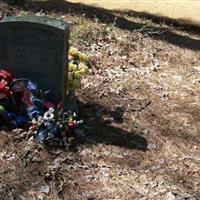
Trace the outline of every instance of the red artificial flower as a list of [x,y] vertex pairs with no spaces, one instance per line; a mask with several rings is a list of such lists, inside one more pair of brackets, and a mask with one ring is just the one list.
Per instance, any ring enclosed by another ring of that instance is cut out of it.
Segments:
[[5,81],[0,81],[0,91],[2,91],[3,92],[7,84],[7,82]]
[[0,95],[1,93],[0,97],[3,98],[8,96],[12,94],[12,93],[9,88],[8,86],[7,88],[7,80],[6,82],[3,78],[0,82]]
[[71,122],[68,122],[68,126],[71,127],[75,127],[76,125],[77,124],[73,121],[69,121]]
[[11,82],[13,80],[12,76],[8,71],[4,70],[0,70],[0,77],[1,79],[5,79],[7,82]]

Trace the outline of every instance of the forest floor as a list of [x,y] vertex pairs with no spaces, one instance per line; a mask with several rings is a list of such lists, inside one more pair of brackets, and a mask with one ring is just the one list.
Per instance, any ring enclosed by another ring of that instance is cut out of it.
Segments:
[[70,44],[90,55],[92,66],[92,72],[84,81],[84,87],[77,92],[81,116],[86,125],[85,133],[87,137],[86,141],[78,143],[76,148],[71,150],[57,149],[49,149],[30,140],[23,139],[27,136],[23,131],[15,130],[12,134],[1,130],[0,137],[0,199],[4,200],[9,199],[43,199],[56,200],[61,199],[78,200],[82,199],[151,200],[200,200],[200,194],[200,50],[200,38],[199,31],[183,26],[169,26],[165,22],[157,23],[149,19],[129,15],[97,8],[91,9],[84,5],[80,5],[64,2],[62,4],[50,2],[51,3],[38,2],[26,7],[26,11],[18,7],[11,7],[4,4],[0,5],[0,12],[2,16],[32,14],[52,16],[69,22],[71,27]]

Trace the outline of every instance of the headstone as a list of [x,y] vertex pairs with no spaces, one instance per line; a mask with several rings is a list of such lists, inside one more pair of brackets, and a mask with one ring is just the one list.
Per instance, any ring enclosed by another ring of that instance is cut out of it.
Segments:
[[67,62],[68,43],[69,33],[69,28],[67,24],[61,21],[43,16],[21,16],[19,17],[6,17],[0,24],[0,68],[7,69],[16,77],[24,78],[24,77],[32,80],[39,84],[40,87],[43,91],[50,90],[50,99],[54,102],[65,102],[66,86]]

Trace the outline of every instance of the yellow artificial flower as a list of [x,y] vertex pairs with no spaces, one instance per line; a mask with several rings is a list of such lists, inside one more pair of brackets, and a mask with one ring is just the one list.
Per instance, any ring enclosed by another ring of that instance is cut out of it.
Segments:
[[77,65],[70,62],[69,65],[69,72],[77,71],[78,67]]
[[89,69],[87,65],[84,63],[83,62],[79,63],[79,67],[78,65],[79,70],[82,75],[87,75],[89,73]]
[[75,63],[73,66],[73,72],[76,72],[78,69],[78,67]]
[[74,78],[76,79],[80,79],[82,74],[81,73],[80,71],[76,71],[74,74]]
[[78,53],[80,62],[84,62],[88,61],[88,57],[85,53],[79,52]]
[[78,66],[79,69],[81,69],[85,67],[86,66],[85,62],[80,62]]
[[69,63],[68,67],[68,71],[71,72],[73,71],[73,64],[71,63]]
[[76,48],[72,47],[70,47],[68,54],[72,56],[77,56],[78,54],[78,50]]
[[79,51],[75,48],[74,47],[70,47],[68,54],[68,60],[69,62],[67,68],[68,66],[68,74],[66,74],[66,75],[68,79],[67,85],[69,90],[74,90],[80,88],[81,88],[81,77],[88,74],[89,73],[89,69],[87,65],[89,59],[88,58],[87,54],[83,53]]

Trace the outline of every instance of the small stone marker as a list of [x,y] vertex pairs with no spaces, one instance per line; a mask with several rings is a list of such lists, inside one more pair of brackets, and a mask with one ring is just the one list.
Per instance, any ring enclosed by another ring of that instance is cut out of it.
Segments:
[[18,17],[6,17],[0,24],[0,67],[8,70],[16,77],[23,78],[27,78],[38,83],[40,87],[43,91],[48,90],[50,91],[50,99],[54,102],[61,102],[65,103],[66,85],[67,64],[68,64],[67,56],[68,48],[69,29],[68,24],[58,20],[42,16],[22,16]]

